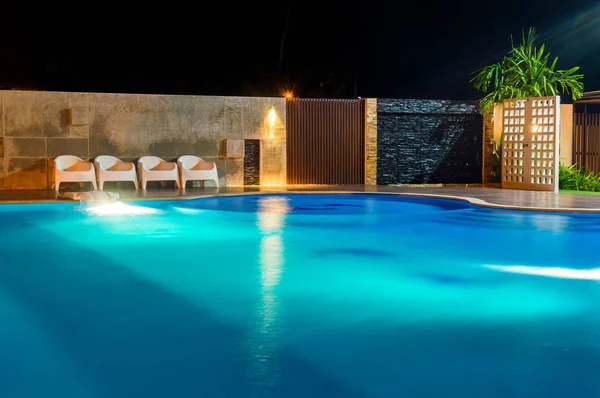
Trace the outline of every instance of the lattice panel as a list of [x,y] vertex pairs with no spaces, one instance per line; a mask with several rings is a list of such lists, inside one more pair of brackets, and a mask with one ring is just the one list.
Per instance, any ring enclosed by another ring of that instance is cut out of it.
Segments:
[[555,156],[555,142],[554,138],[557,129],[555,129],[557,116],[555,100],[553,97],[552,99],[533,99],[532,103],[531,156],[532,154],[531,165],[532,170],[531,181],[532,184],[547,184],[554,185],[557,175],[555,168],[555,163],[557,159]]
[[504,107],[503,130],[503,152],[502,156],[503,162],[503,169],[502,174],[503,178],[503,182],[525,182],[525,167],[524,152],[525,138],[525,114],[526,100],[505,102]]
[[504,101],[502,157],[502,186],[508,188],[514,188],[535,190],[558,191],[558,171],[559,111],[560,101],[559,97],[544,97]]

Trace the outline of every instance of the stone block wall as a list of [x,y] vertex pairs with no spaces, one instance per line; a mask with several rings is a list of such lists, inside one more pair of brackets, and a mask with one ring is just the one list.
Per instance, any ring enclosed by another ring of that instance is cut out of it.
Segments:
[[494,161],[494,156],[493,152],[494,148],[494,124],[495,116],[493,112],[489,112],[483,115],[483,126],[482,159],[482,183],[488,183],[499,182],[500,178],[494,175],[493,165]]
[[[0,91],[0,189],[43,189],[53,187],[53,158],[62,154],[70,154],[89,159],[104,153],[133,161],[144,155],[155,155],[171,161],[184,154],[192,154],[217,163],[221,186],[244,185],[244,160],[222,157],[221,142],[225,139],[252,139],[270,142],[278,142],[281,147],[278,151],[267,151],[268,156],[280,156],[284,159],[267,159],[270,180],[285,184],[285,98],[190,96],[51,92],[29,91]],[[269,117],[272,108],[276,118]]]
[[377,183],[382,185],[395,184],[450,183],[480,183],[482,179],[482,154],[483,122],[475,101],[471,102],[434,100],[377,99]]

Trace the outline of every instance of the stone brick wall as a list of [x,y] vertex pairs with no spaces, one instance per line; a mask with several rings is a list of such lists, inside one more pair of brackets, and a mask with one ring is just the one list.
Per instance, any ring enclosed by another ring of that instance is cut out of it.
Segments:
[[493,153],[494,141],[494,122],[495,116],[493,112],[490,112],[483,115],[483,126],[482,159],[483,164],[482,167],[482,182],[485,183],[499,182],[499,177],[497,177],[498,181],[494,181],[493,159],[494,157]]
[[[265,159],[269,164],[269,179],[285,183],[285,100],[281,98],[231,97],[81,93],[26,91],[0,91],[0,154],[0,189],[36,189],[51,188],[53,184],[53,158],[62,154],[71,154],[87,159],[103,154],[109,154],[133,161],[144,155],[155,155],[171,161],[184,154],[194,154],[217,164],[221,186],[243,185],[244,180],[243,159],[231,159],[220,156],[221,141],[225,139],[257,139],[279,143],[283,150],[268,152],[269,156],[280,156],[284,159]],[[268,114],[273,108],[277,116],[274,123]],[[274,170],[278,165],[283,165],[280,169]]]
[[381,185],[411,183],[480,183],[482,178],[482,157],[483,121],[475,102],[431,100],[377,99],[377,183]]
[[370,99],[365,99],[365,147],[365,185],[377,185],[377,99]]

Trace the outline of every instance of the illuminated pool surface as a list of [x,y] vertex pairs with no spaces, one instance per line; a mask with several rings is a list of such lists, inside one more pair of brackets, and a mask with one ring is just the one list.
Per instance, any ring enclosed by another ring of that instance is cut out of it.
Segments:
[[339,397],[350,398],[385,397],[485,398],[502,397],[600,397],[600,215],[506,211],[479,208],[459,201],[374,195],[295,195],[244,196],[175,201],[151,201],[81,209],[78,204],[0,205],[0,397],[88,397],[92,398],[141,397]]

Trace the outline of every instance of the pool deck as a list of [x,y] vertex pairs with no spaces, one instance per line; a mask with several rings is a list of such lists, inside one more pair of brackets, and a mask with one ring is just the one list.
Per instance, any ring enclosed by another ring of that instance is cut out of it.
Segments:
[[[109,190],[114,192],[118,192],[123,200],[165,200],[191,198],[220,195],[231,195],[265,193],[367,193],[409,195],[452,198],[466,200],[474,204],[487,207],[544,211],[569,211],[600,212],[600,195],[590,195],[512,190],[496,188],[468,187],[414,187],[343,185],[339,186],[299,186],[265,187],[205,188],[190,188],[182,190],[170,189],[159,189],[143,191],[125,190]],[[57,198],[53,190],[32,190],[0,191],[0,203],[4,204],[19,203],[34,203],[64,201],[64,199]]]

